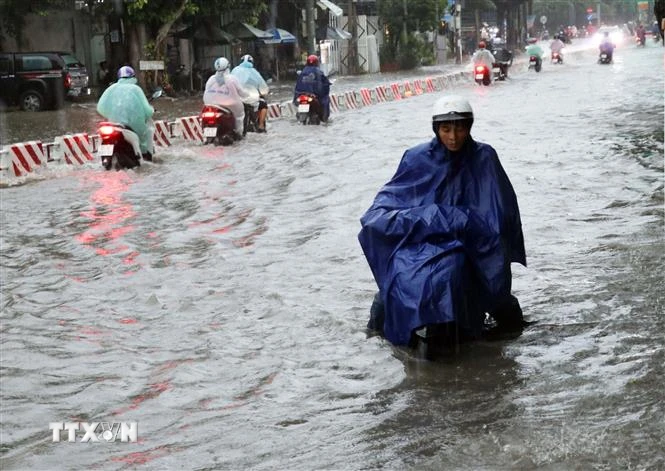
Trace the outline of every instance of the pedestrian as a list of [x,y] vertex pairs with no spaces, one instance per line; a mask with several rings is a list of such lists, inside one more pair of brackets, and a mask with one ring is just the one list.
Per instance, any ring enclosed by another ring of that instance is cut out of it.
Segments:
[[106,89],[111,84],[112,80],[112,75],[109,68],[106,60],[99,62],[99,68],[97,74],[97,79],[99,90],[99,96],[101,96]]
[[453,326],[461,338],[476,339],[484,333],[485,313],[491,314],[502,332],[521,332],[524,322],[518,299],[511,294],[511,261],[527,266],[519,208],[515,192],[494,148],[473,139],[470,133],[475,116],[468,101],[462,97],[447,95],[434,102],[432,114],[433,139],[406,150],[393,177],[379,192],[371,206],[362,217],[359,241],[379,289],[370,313],[368,328],[379,332],[395,345],[412,345],[414,332],[424,326]]

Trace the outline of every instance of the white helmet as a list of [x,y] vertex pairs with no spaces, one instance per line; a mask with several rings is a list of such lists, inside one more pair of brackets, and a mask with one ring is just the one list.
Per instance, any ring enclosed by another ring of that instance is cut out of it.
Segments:
[[253,64],[254,62],[254,61],[253,57],[249,54],[245,54],[241,59],[241,62],[248,62]]
[[434,133],[437,134],[440,123],[454,121],[466,120],[470,122],[469,129],[473,123],[473,111],[468,101],[460,96],[452,95],[447,95],[440,98],[434,103],[432,111],[432,125]]
[[216,71],[221,72],[227,71],[228,70],[230,65],[229,61],[225,58],[223,57],[219,57],[221,58],[216,59],[214,63],[214,67]]

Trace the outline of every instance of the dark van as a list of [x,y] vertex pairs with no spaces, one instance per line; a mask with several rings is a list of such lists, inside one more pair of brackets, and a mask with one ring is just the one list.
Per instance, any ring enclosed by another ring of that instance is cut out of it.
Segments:
[[0,53],[0,101],[9,106],[17,105],[25,111],[39,111],[49,109],[59,109],[63,106],[65,97],[71,85],[71,77],[61,56],[56,53],[40,52],[12,53]]

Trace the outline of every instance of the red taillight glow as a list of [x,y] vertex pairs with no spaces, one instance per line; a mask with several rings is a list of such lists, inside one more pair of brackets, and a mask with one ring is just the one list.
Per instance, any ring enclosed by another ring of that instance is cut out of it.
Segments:
[[72,81],[71,75],[68,73],[65,75],[65,79],[64,84],[66,89],[68,89],[71,87]]
[[214,111],[204,111],[203,113],[202,111],[201,118],[204,119],[215,119],[221,115],[221,113]]
[[112,135],[116,132],[114,127],[112,126],[104,125],[99,128],[99,132],[100,136],[105,137],[113,136]]
[[483,72],[485,69],[485,67],[483,66],[477,66],[476,68],[476,72]]
[[308,103],[312,101],[312,97],[304,95],[300,95],[298,99],[299,103],[303,104]]

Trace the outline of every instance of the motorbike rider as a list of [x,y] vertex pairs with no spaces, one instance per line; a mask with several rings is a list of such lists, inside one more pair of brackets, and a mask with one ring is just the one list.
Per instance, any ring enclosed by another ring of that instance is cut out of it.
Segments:
[[145,160],[151,160],[154,152],[153,138],[154,130],[151,120],[155,110],[149,103],[142,89],[137,83],[135,71],[131,66],[122,66],[117,73],[117,82],[109,86],[103,93],[97,105],[97,112],[109,121],[122,124],[128,127],[137,134],[142,155]]
[[536,39],[534,38],[529,40],[529,44],[526,48],[526,54],[531,57],[532,56],[536,57],[536,67],[542,66],[542,60],[544,53],[543,48],[538,44]]
[[474,68],[480,64],[485,66],[489,71],[490,77],[490,81],[492,77],[492,71],[494,64],[496,61],[494,55],[490,51],[486,49],[486,45],[485,41],[480,41],[478,45],[479,49],[475,51],[471,58],[471,61],[474,67]]
[[[257,132],[261,133],[266,131],[267,103],[265,98],[269,92],[269,88],[264,79],[254,66],[254,60],[251,55],[247,54],[241,58],[241,62],[230,73],[236,77],[241,85],[247,91],[249,98],[244,102],[251,109],[247,111],[256,112],[257,126]],[[246,124],[243,130],[244,135],[247,131]],[[246,118],[245,123],[249,124]]]
[[331,83],[324,73],[319,69],[319,58],[315,55],[309,55],[306,60],[306,65],[298,76],[294,91],[294,103],[297,103],[298,96],[302,94],[315,94],[320,104],[319,117],[322,122],[327,122],[330,112],[329,92]]
[[562,50],[565,46],[564,42],[560,39],[558,35],[556,35],[554,39],[550,45],[550,48],[552,56],[553,57],[555,53],[558,53],[562,61],[563,57]]
[[645,45],[646,37],[646,31],[644,27],[641,23],[639,23],[636,29],[635,33],[640,45]]
[[616,46],[612,41],[607,30],[606,32],[605,30],[603,38],[599,46],[600,54],[605,53],[608,57],[608,62],[612,61],[613,54],[613,50],[614,50]]
[[244,120],[244,107],[243,100],[249,99],[249,95],[240,84],[237,78],[230,73],[230,62],[224,57],[220,57],[214,61],[215,74],[210,77],[206,84],[203,99],[204,104],[209,105],[216,105],[228,108],[232,111],[236,123],[234,133],[236,139],[241,139]]
[[511,293],[511,261],[526,266],[525,249],[517,198],[495,150],[489,145],[474,140],[470,133],[475,116],[469,102],[463,97],[448,95],[436,100],[432,110],[433,139],[405,151],[394,177],[378,192],[371,206],[361,218],[359,241],[379,289],[370,312],[369,329],[382,333],[392,344],[405,345],[411,343],[414,331],[428,325],[456,325],[463,338],[478,338],[484,331],[485,313],[489,313],[496,321],[501,332],[521,332],[524,322],[519,302]]
[[512,52],[505,47],[506,45],[498,32],[491,42],[491,51],[500,70],[500,79],[505,79],[508,75],[508,70],[512,63],[513,58],[512,56]]

